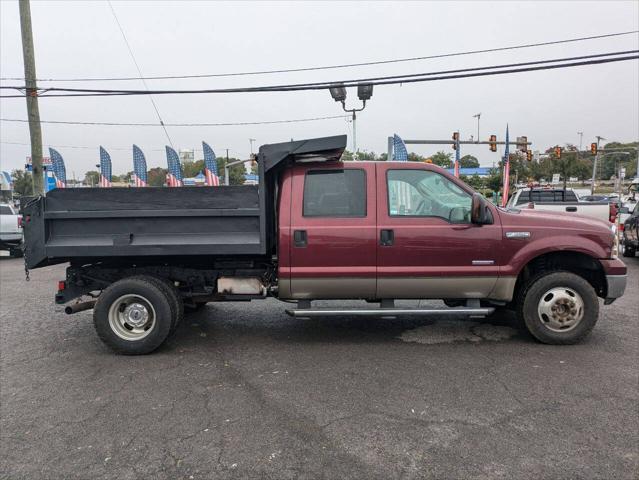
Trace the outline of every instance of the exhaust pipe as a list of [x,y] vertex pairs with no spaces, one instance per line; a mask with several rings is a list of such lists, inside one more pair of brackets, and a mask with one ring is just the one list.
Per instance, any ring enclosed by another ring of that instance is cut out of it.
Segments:
[[67,306],[64,308],[65,313],[69,315],[83,311],[93,309],[96,303],[96,300],[88,300],[90,301],[80,302]]

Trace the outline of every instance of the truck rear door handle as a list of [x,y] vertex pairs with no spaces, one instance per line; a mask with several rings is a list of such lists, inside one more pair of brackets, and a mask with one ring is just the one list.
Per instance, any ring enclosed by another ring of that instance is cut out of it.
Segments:
[[380,245],[383,246],[392,246],[394,242],[394,231],[390,229],[382,229],[380,232]]
[[304,230],[295,230],[294,233],[294,246],[297,247],[302,247],[302,248],[307,246],[307,232]]
[[565,211],[568,212],[575,212],[577,211],[577,207],[575,206],[567,206],[566,208],[565,206]]

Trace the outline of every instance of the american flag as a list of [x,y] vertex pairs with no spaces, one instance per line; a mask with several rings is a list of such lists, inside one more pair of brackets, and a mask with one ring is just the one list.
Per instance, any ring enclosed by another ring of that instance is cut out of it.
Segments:
[[507,124],[505,143],[504,164],[503,183],[503,190],[502,207],[505,207],[508,201],[509,187],[509,173],[510,169],[509,160],[509,130]]
[[457,132],[457,138],[455,142],[456,146],[455,154],[454,173],[455,177],[459,177],[460,159],[460,149],[459,136],[459,132]]
[[66,188],[66,171],[63,158],[59,152],[53,148],[49,148],[50,155],[53,173],[55,178],[56,188]]
[[394,134],[393,139],[393,149],[394,151],[393,160],[398,161],[408,161],[408,153],[405,145],[402,139],[396,134]]
[[183,179],[181,167],[179,157],[173,148],[166,146],[166,151],[168,167],[167,180],[167,185],[170,187],[179,187],[183,186]]
[[205,164],[206,186],[219,186],[220,182],[219,180],[217,164],[216,157],[213,150],[205,141],[202,142],[204,155]]
[[110,156],[106,150],[100,145],[100,178],[99,187],[111,187],[112,185],[111,181],[112,177],[112,165]]
[[134,178],[136,188],[137,187],[146,187],[148,179],[147,178],[147,166],[146,161],[144,155],[142,151],[137,145],[133,145]]

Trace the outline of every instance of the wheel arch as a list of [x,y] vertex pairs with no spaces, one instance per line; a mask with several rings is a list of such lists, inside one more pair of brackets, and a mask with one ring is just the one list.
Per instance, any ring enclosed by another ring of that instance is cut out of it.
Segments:
[[529,280],[544,272],[565,271],[578,275],[586,280],[593,287],[598,297],[605,298],[607,293],[607,285],[604,268],[597,258],[582,252],[569,250],[563,250],[543,253],[529,260],[519,271],[515,285],[513,295],[513,300],[517,300],[520,293]]

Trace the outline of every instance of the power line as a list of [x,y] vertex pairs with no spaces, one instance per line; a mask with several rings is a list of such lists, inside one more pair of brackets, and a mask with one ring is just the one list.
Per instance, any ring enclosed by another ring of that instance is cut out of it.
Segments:
[[[43,144],[43,146],[56,148],[81,149],[86,149],[97,150],[99,147],[99,145],[92,146],[84,145],[63,145],[47,144]],[[131,151],[131,146],[126,147],[122,146],[112,146],[101,144],[109,150],[122,150]],[[0,144],[16,145],[21,146],[30,146],[30,143],[20,142],[0,141]],[[149,149],[145,148],[144,151],[165,152],[164,148]],[[240,152],[233,149],[228,149],[230,152],[234,152],[239,155],[243,155]],[[203,150],[200,148],[187,149],[196,151],[200,152]],[[225,148],[217,147],[216,150],[228,150]]]
[[[404,58],[345,64],[268,70],[207,74],[173,75],[138,77],[68,78],[37,79],[38,82],[70,82],[83,81],[87,82],[94,81],[128,81],[141,79],[146,80],[160,80],[227,77],[273,74],[290,73],[348,68],[409,62],[444,58],[496,52],[554,45],[614,37],[629,35],[639,33],[639,30],[628,31],[573,38],[509,46],[449,53]],[[25,80],[20,77],[5,77],[0,80]]]
[[[132,59],[138,72],[140,78],[146,90],[148,90],[148,86],[143,76],[140,68],[136,60],[131,47],[128,41],[125,33],[119,21],[115,11],[112,5],[110,0],[106,0],[110,8],[114,18],[118,26],[126,45]],[[157,115],[159,121],[164,131],[170,145],[174,147],[171,139],[167,129],[163,121],[157,106],[152,96],[149,94],[149,98]]]
[[[227,126],[241,126],[256,125],[279,124],[305,122],[345,118],[349,117],[343,114],[339,115],[296,119],[278,120],[264,121],[242,122],[206,123],[169,123],[164,125],[174,127],[204,127]],[[149,127],[157,127],[156,123],[137,123],[115,122],[97,122],[77,121],[43,120],[39,123],[50,124],[75,125],[104,126],[126,126]],[[28,123],[27,119],[0,118],[0,121],[16,123]]]
[[[179,94],[274,92],[316,90],[328,89],[337,84],[350,87],[363,83],[374,85],[386,85],[456,79],[508,74],[581,66],[593,65],[639,59],[639,50],[624,51],[605,53],[573,57],[479,67],[433,72],[335,81],[311,83],[215,89],[181,90],[119,90],[54,87],[43,89],[44,92],[65,92],[41,95],[40,98],[53,97],[104,96]],[[0,89],[9,89],[24,90],[23,86],[0,86]],[[5,95],[0,98],[17,98],[23,95]],[[552,63],[556,65],[547,65]]]

